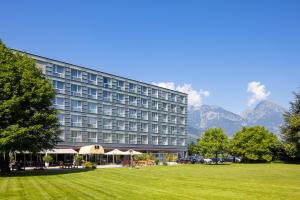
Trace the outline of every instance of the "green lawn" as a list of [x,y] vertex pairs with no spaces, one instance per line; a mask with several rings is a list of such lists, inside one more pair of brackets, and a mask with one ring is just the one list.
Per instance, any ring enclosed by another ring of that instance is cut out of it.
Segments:
[[137,169],[120,168],[118,169],[100,169],[89,171],[82,171],[78,172],[70,171],[66,171],[69,173],[47,172],[40,172],[35,175],[27,175],[7,177],[0,177],[0,199],[98,199],[184,199],[252,199],[300,199],[300,165],[274,164],[232,164],[230,165],[192,165],[170,166],[148,167]]

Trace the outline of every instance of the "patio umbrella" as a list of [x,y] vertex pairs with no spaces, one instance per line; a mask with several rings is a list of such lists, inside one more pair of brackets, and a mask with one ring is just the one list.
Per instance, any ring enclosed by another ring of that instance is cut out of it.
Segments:
[[105,155],[112,155],[113,157],[113,163],[115,163],[114,158],[115,155],[130,155],[125,152],[123,152],[117,149],[115,149],[109,152],[105,153]]
[[130,161],[132,167],[132,156],[135,155],[140,155],[143,153],[130,149],[124,153],[127,153],[127,155],[130,155]]

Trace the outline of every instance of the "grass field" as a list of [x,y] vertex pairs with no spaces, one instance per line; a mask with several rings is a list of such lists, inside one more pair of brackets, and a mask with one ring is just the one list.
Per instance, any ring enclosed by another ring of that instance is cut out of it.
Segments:
[[229,165],[192,165],[170,166],[148,167],[137,169],[120,168],[118,169],[100,169],[89,171],[44,172],[39,172],[33,176],[27,174],[9,177],[0,177],[0,199],[92,199],[183,199],[252,199],[300,199],[300,165],[274,164],[233,164]]

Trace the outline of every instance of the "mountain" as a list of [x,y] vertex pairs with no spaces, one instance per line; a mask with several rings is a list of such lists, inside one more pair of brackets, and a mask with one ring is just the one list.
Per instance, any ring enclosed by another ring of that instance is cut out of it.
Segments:
[[198,138],[206,129],[216,127],[221,127],[225,133],[231,136],[240,129],[244,126],[250,126],[259,125],[264,126],[270,131],[278,135],[280,131],[279,127],[283,122],[283,117],[282,115],[285,111],[285,109],[278,105],[272,102],[268,101],[262,101],[258,103],[254,109],[245,111],[240,115],[236,114],[232,112],[228,111],[221,107],[213,105],[204,105],[198,110],[189,110],[188,115],[188,135],[189,141],[194,140],[194,138]]

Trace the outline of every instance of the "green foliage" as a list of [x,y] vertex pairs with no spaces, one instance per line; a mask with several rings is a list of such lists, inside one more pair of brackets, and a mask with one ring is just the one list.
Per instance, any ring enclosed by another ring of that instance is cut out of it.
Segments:
[[175,154],[169,153],[166,155],[166,161],[169,162],[175,162],[177,160],[177,156]]
[[[7,160],[7,156],[8,152],[19,151],[29,151],[36,152],[45,149],[51,149],[60,141],[59,136],[60,132],[57,117],[57,112],[52,106],[52,100],[55,95],[55,93],[50,82],[45,76],[40,69],[36,67],[34,60],[28,57],[24,54],[14,53],[9,49],[0,41],[0,153],[0,160]],[[2,163],[8,163],[0,161],[1,165],[1,169],[5,169]]]
[[83,156],[79,154],[78,154],[74,156],[74,159],[77,166],[81,165],[83,160]]
[[44,160],[42,161],[49,163],[53,162],[53,157],[50,155],[44,155],[42,159]]
[[160,161],[159,159],[155,159],[155,164],[158,165]]
[[145,160],[143,161],[148,160],[155,160],[154,156],[153,155],[148,153],[148,154],[135,155],[134,158],[135,161],[138,161]]
[[194,142],[190,142],[192,143],[188,144],[188,154],[191,155],[200,154],[200,149],[199,145],[198,145]]
[[284,124],[282,127],[281,131],[284,144],[285,154],[289,157],[296,160],[300,161],[300,90],[298,93],[294,93],[296,99],[292,102],[290,102],[290,108],[289,112],[285,113],[284,116]]
[[211,129],[207,129],[204,133],[198,140],[198,145],[200,146],[201,150],[201,154],[207,157],[217,157],[221,154],[223,154],[227,152],[228,144],[228,138],[221,128],[209,128]]
[[242,157],[242,160],[246,162],[263,162],[267,161],[268,162],[272,160],[275,153],[278,148],[279,144],[277,137],[263,127],[259,126],[252,127],[244,127],[236,133],[231,141],[230,146],[231,154],[237,156]]
[[84,162],[84,168],[90,169],[93,168],[93,163],[89,162]]

